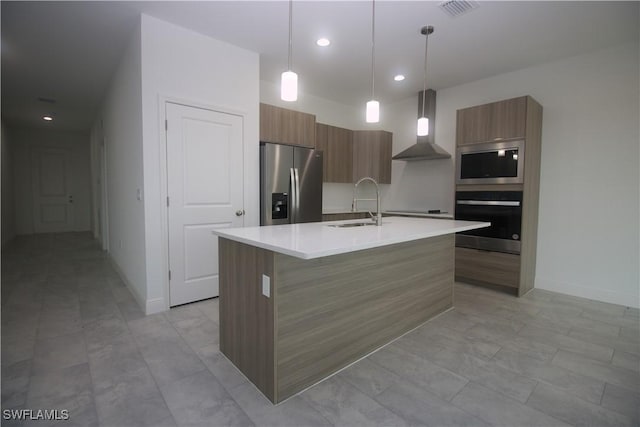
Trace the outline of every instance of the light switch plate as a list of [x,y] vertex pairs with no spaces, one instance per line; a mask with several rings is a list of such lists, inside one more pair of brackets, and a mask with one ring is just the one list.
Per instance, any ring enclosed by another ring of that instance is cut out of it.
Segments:
[[267,297],[270,298],[270,277],[266,275],[262,274],[262,294]]

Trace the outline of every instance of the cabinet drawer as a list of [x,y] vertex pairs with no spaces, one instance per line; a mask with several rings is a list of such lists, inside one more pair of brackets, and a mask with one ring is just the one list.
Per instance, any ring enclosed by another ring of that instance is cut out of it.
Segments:
[[520,256],[518,255],[495,252],[491,252],[465,248],[456,248],[455,253],[455,273],[456,279],[462,280],[467,279],[473,282],[479,282],[504,286],[515,288],[519,288],[520,266]]

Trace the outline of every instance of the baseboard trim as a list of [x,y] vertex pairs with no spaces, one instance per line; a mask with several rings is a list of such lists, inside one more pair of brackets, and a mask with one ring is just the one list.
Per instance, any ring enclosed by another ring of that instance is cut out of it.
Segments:
[[117,263],[109,253],[108,258],[112,266],[131,293],[139,306],[145,313],[145,315],[153,314],[167,310],[164,298],[159,298],[148,300],[139,294],[135,287],[131,283]]
[[146,303],[145,311],[146,315],[148,315],[157,313],[162,312],[167,310],[164,298],[155,298],[157,299],[147,300]]
[[556,281],[537,277],[535,283],[535,288],[588,299],[608,303],[620,305],[628,307],[640,308],[640,299],[639,295],[634,295],[602,289],[576,285],[569,283]]

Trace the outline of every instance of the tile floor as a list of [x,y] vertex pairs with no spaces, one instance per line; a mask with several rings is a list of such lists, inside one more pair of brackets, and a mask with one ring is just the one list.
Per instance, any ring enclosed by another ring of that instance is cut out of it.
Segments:
[[[69,409],[70,419],[60,425],[89,426],[314,426],[318,425],[387,426],[631,426],[640,424],[640,347],[638,310],[537,290],[520,299],[481,288],[457,283],[455,308],[344,371],[280,405],[272,406],[218,351],[218,301],[214,299],[180,307],[163,314],[145,316],[90,236],[80,233],[18,237],[2,255],[2,409]],[[48,425],[46,421],[21,422],[3,420],[2,425]]]

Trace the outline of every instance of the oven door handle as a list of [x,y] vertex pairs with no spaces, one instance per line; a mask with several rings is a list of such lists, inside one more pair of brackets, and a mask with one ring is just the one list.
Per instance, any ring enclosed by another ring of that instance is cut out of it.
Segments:
[[496,201],[490,200],[492,201],[482,200],[456,200],[456,204],[460,205],[483,206],[498,206],[517,207],[521,205],[521,201]]

